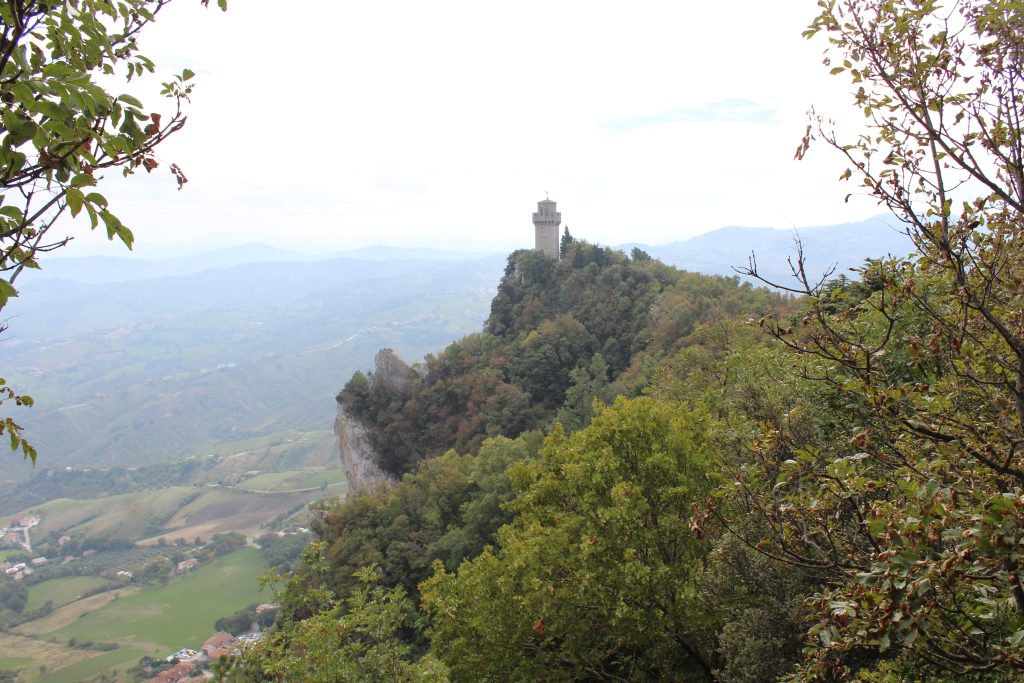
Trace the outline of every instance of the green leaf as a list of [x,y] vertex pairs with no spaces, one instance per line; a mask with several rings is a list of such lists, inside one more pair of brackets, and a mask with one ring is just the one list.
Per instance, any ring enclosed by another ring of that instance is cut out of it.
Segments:
[[6,279],[0,278],[0,307],[4,307],[10,298],[18,296],[18,292]]
[[118,97],[118,100],[137,108],[143,108],[143,103],[136,98],[126,94],[122,94],[122,95]]
[[81,211],[84,201],[84,197],[81,192],[81,191],[76,188],[70,188],[67,192],[65,197],[67,205],[70,210],[72,217],[76,217]]
[[24,217],[22,211],[17,207],[9,205],[0,207],[0,215],[8,217],[16,221],[21,222]]
[[86,201],[94,205],[98,206],[102,208],[107,208],[108,204],[106,198],[102,195],[98,193],[94,192],[89,192],[85,197]]
[[93,186],[97,184],[95,177],[86,173],[77,174],[72,180],[70,185],[74,188],[78,188],[88,186]]

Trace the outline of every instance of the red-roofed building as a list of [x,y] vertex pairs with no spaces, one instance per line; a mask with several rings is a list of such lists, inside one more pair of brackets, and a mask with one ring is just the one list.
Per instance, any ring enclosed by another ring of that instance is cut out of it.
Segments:
[[228,655],[232,652],[232,648],[223,647],[221,648],[216,648],[208,651],[204,649],[204,653],[205,651],[210,662],[218,660],[223,656]]
[[237,645],[237,638],[226,632],[219,631],[205,641],[202,647],[202,651],[211,659],[217,659],[220,655],[213,656],[212,652],[216,650],[225,649],[229,652]]
[[196,670],[196,665],[190,662],[182,662],[169,669],[151,678],[148,683],[177,683],[183,679],[191,677]]

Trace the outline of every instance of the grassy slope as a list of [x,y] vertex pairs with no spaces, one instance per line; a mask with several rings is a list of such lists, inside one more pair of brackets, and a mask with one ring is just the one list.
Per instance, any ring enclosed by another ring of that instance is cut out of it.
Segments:
[[[171,540],[182,537],[190,540],[197,536],[208,538],[214,534],[229,531],[238,531],[249,536],[259,535],[261,524],[280,514],[287,512],[319,498],[323,495],[318,491],[296,494],[256,494],[238,490],[217,488],[205,491],[199,498],[178,510],[167,522],[162,537]],[[154,542],[157,537],[146,539],[145,543]]]
[[31,586],[27,603],[26,610],[30,612],[42,607],[49,599],[55,607],[63,606],[79,598],[83,593],[100,586],[108,585],[112,582],[100,577],[90,576],[78,576],[51,580]]
[[267,567],[255,549],[248,548],[222,558],[164,586],[149,589],[113,602],[52,633],[60,640],[70,639],[117,642],[124,647],[136,646],[143,650],[162,656],[183,647],[197,647],[214,632],[214,621],[252,603],[268,599],[259,592],[258,579]]
[[89,613],[96,611],[110,603],[140,592],[141,588],[136,585],[102,593],[69,603],[38,619],[24,623],[14,629],[14,634],[32,637],[40,637],[74,623],[78,619]]
[[[172,540],[182,537],[191,540],[197,536],[208,538],[217,532],[238,531],[250,536],[259,535],[262,524],[283,513],[289,512],[322,497],[340,495],[345,491],[339,471],[324,472],[312,469],[268,475],[280,483],[276,488],[287,490],[313,489],[302,493],[254,493],[234,488],[182,486],[88,500],[61,499],[31,508],[32,513],[41,515],[42,523],[32,532],[35,540],[57,530],[80,538],[111,536],[134,541],[153,543],[160,537]],[[324,492],[318,489],[322,481],[330,484]]]
[[0,670],[7,668],[20,669],[29,675],[29,681],[39,670],[40,666],[45,665],[50,671],[64,668],[91,657],[96,653],[66,647],[66,644],[54,643],[10,633],[0,633]]
[[131,539],[143,537],[147,527],[153,518],[162,519],[174,513],[181,505],[185,498],[197,490],[192,487],[172,487],[155,491],[149,491],[81,501],[62,499],[31,508],[42,517],[40,525],[32,532],[41,536],[57,530],[74,535],[87,536],[98,536],[111,535]]
[[101,653],[63,668],[52,671],[35,679],[35,683],[78,683],[100,674],[114,670],[123,670],[136,665],[145,652],[131,648],[122,648],[111,652]]
[[243,488],[256,491],[261,490],[288,490],[295,487],[288,486],[287,484],[292,481],[297,473],[289,472],[275,472],[262,474],[245,480],[238,484],[239,488]]
[[31,659],[23,657],[0,657],[0,671],[5,671],[17,668],[32,662]]
[[297,490],[318,487],[322,484],[338,484],[344,481],[344,473],[339,469],[321,470],[310,468],[309,469],[297,470],[286,472],[276,472],[261,474],[238,483],[238,487],[252,490],[278,491]]

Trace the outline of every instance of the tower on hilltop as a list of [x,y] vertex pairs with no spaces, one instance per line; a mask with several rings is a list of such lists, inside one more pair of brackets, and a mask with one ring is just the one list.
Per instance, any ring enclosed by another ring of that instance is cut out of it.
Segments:
[[535,228],[535,249],[539,250],[555,260],[559,260],[559,227],[561,219],[560,213],[556,211],[556,202],[547,198],[538,202],[537,212],[533,214],[533,221]]

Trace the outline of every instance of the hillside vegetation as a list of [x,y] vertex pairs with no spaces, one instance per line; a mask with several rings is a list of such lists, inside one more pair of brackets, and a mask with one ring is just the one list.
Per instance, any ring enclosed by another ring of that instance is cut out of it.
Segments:
[[428,355],[419,370],[398,382],[357,372],[338,396],[339,403],[369,429],[369,438],[385,471],[396,476],[411,470],[420,459],[453,448],[462,453],[475,453],[485,438],[498,435],[514,437],[530,429],[547,426],[557,414],[562,423],[578,428],[589,420],[592,399],[640,392],[660,360],[686,345],[696,326],[726,317],[757,316],[785,305],[784,298],[731,278],[684,273],[639,254],[632,260],[622,253],[583,242],[570,243],[565,259],[557,262],[531,250],[511,254],[483,333],[464,337],[436,355]]
[[[631,256],[575,240],[559,263],[537,252],[512,253],[483,332],[459,340],[415,369],[382,377],[358,372],[337,398],[344,408],[367,425],[382,467],[400,477],[395,486],[358,493],[344,503],[325,506],[315,527],[322,540],[307,550],[304,568],[289,577],[274,638],[236,664],[232,674],[259,680],[295,648],[309,650],[316,620],[367,608],[366,601],[385,599],[407,607],[387,615],[394,639],[378,645],[412,654],[429,643],[433,654],[408,665],[434,671],[440,657],[450,676],[460,680],[566,679],[582,665],[613,679],[628,670],[671,671],[696,675],[710,666],[704,658],[713,633],[689,622],[700,602],[696,589],[710,546],[689,534],[690,507],[713,491],[717,443],[729,429],[756,433],[753,421],[727,422],[708,405],[697,407],[701,392],[727,384],[721,364],[738,347],[758,370],[728,390],[744,394],[762,379],[761,357],[776,358],[770,339],[750,325],[764,315],[794,316],[803,304],[732,278],[684,273],[636,252]],[[308,655],[292,674],[304,678],[330,663]],[[654,595],[671,602],[690,596],[661,615],[647,601]],[[672,631],[672,642],[654,648],[651,632]],[[422,604],[430,620],[413,619],[412,604]],[[596,659],[576,663],[570,652],[590,651]],[[694,389],[684,378],[690,372],[702,374]]]
[[634,251],[631,257],[581,242],[567,244],[561,262],[531,251],[512,254],[483,332],[458,341],[420,366],[354,376],[337,398],[349,414],[364,422],[381,466],[398,481],[325,506],[314,527],[319,536],[292,574],[281,575],[281,609],[268,639],[218,668],[222,680],[364,680],[379,676],[419,680],[798,681],[1018,681],[1024,668],[1024,589],[1021,582],[1024,347],[1017,336],[1023,307],[1018,213],[982,214],[968,205],[969,218],[928,221],[903,215],[919,242],[917,255],[868,262],[856,280],[841,277],[817,284],[797,266],[799,298],[788,298],[726,278],[683,273]]

